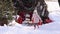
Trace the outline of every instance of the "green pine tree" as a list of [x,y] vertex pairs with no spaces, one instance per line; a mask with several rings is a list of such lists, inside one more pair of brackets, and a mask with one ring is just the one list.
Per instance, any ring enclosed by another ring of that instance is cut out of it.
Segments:
[[11,21],[13,19],[12,15],[13,17],[14,7],[12,1],[13,0],[0,0],[0,21],[4,19],[2,18],[6,18],[7,22],[9,19]]

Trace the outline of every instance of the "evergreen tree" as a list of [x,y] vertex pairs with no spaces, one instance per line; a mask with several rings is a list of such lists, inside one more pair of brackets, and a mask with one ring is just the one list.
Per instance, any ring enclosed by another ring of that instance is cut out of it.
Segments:
[[[14,18],[12,17],[14,12],[14,8],[13,5],[12,0],[0,0],[0,23],[4,22],[3,21],[4,19],[2,18],[6,18],[6,19],[8,23],[8,19],[10,21]],[[2,22],[1,21],[2,19]]]

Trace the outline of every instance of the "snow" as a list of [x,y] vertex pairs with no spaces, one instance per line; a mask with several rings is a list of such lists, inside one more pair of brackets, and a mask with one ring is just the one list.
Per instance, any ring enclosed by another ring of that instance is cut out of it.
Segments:
[[48,10],[51,11],[52,11],[60,9],[58,3],[59,2],[50,2],[46,1],[47,7],[48,5]]
[[[57,2],[49,2],[47,3],[49,8],[48,7],[49,11],[51,11],[49,15],[49,17],[55,22],[52,22],[48,24],[40,25],[40,27],[35,29],[34,28],[33,26],[25,26],[17,23],[12,26],[0,26],[0,34],[60,34],[60,10],[58,9],[60,9]],[[14,20],[13,22],[15,22]],[[55,6],[52,6],[53,5]]]

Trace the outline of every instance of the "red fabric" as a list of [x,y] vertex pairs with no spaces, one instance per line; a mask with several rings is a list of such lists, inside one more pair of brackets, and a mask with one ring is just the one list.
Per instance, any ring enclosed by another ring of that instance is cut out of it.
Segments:
[[[18,23],[22,24],[23,23],[21,22],[25,20],[25,16],[26,12],[24,11],[20,12],[19,11],[19,16],[20,16],[17,20]],[[32,12],[29,12],[30,16],[30,20],[32,17]]]
[[17,20],[18,23],[21,24],[22,24],[22,18],[20,16]]
[[34,17],[32,20],[32,23],[34,23]]
[[51,19],[45,19],[45,22],[48,23],[53,22]]
[[42,22],[39,22],[38,25],[42,25]]
[[38,25],[42,25],[42,23],[39,19]]
[[19,11],[19,16],[23,18],[25,18],[24,13],[25,15],[24,11],[20,12]]
[[19,12],[19,18],[17,20],[18,23],[21,24],[22,24],[22,20],[23,21],[25,17],[24,14],[25,14],[23,10],[22,12]]

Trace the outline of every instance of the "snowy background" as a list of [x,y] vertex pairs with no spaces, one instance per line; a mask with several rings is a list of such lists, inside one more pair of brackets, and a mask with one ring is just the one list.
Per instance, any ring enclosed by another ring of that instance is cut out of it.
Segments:
[[[33,26],[24,26],[16,23],[15,25],[11,26],[0,26],[0,34],[60,34],[60,9],[58,3],[59,2],[46,2],[48,6],[48,9],[50,13],[49,16],[53,21],[54,22],[50,22],[52,23],[42,25],[38,28],[36,28],[35,31]],[[13,22],[14,22],[14,21],[13,20]]]

